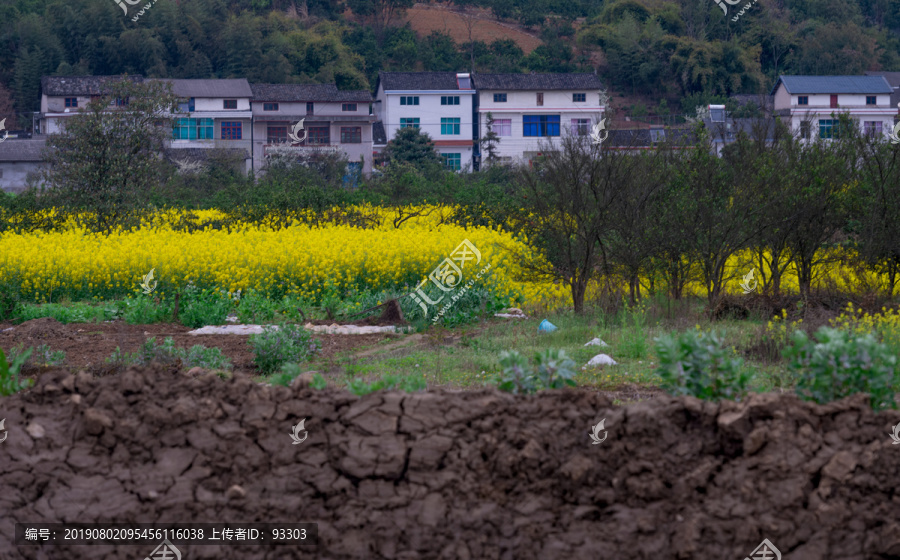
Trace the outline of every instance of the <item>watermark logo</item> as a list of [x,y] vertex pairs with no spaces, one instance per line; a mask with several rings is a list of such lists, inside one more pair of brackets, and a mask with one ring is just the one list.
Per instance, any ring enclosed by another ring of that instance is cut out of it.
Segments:
[[[607,139],[609,135],[609,130],[605,128],[606,124],[606,118],[602,119],[592,127],[592,131],[590,135],[592,139],[593,144],[598,145]],[[605,136],[604,134],[601,138],[601,132],[605,132]]]
[[8,435],[8,431],[5,430],[5,417],[4,419],[0,419],[0,431],[2,431],[2,439],[0,439],[0,443],[4,442],[7,439]]
[[[591,439],[593,440],[592,445],[596,445],[601,443],[607,439],[608,432],[606,431],[604,426],[605,422],[605,417],[596,425],[592,427],[592,431],[590,434]],[[599,438],[599,434],[601,430],[605,430],[603,432],[604,435],[602,439]]]
[[[293,432],[291,433],[291,437],[293,440],[293,445],[299,444],[306,440],[308,436],[308,432],[306,431],[304,426],[305,422],[305,418],[296,425],[297,426],[292,426]],[[301,431],[305,434],[302,439],[298,436]]]
[[8,138],[9,134],[9,133],[5,128],[5,124],[6,118],[2,119],[4,120],[0,120],[0,131],[2,131],[2,136],[0,136],[0,142],[2,142]]
[[[900,121],[894,127],[892,131],[889,135],[892,144],[900,144]],[[900,109],[900,102],[898,102],[898,109]],[[2,128],[2,123],[0,123],[0,128]]]
[[[466,262],[473,261],[477,266],[482,259],[481,253],[468,239],[464,239],[462,243],[429,274],[427,279],[419,283],[414,292],[409,294],[416,303],[423,308],[424,317],[428,317],[428,308],[426,304],[435,305],[443,301],[449,292],[457,291],[433,319],[434,323],[461,297],[467,292],[469,288],[489,270],[491,265],[486,265],[475,277],[471,279],[461,288]],[[443,294],[436,300],[432,300],[422,289],[429,279]]]
[[[893,441],[893,445],[900,445],[900,423],[896,424],[898,425],[892,427],[894,431],[889,435]],[[2,421],[0,421],[0,428],[2,428]]]
[[155,267],[148,274],[143,277],[143,281],[140,285],[145,295],[150,295],[156,288],[158,283],[154,279],[154,275]]
[[[726,4],[733,6],[738,5],[744,0],[715,0],[715,2],[719,7],[723,9],[723,13],[727,18],[728,11],[725,5]],[[736,16],[732,18],[732,21],[735,22],[754,4],[758,1],[754,0],[751,2],[747,2],[744,6]]]
[[[115,0],[117,4],[123,9],[124,15],[128,15],[128,9],[125,5],[122,0]],[[132,6],[139,4],[143,0],[123,0],[127,3]]]
[[781,560],[782,557],[780,552],[768,539],[764,539],[764,541],[752,552],[750,556],[743,560]]
[[758,285],[756,280],[754,277],[754,272],[755,268],[752,268],[750,272],[747,275],[743,276],[743,280],[740,285],[746,295],[756,290]]
[[181,552],[166,538],[150,555],[143,560],[181,560]]
[[[304,130],[304,123],[305,119],[306,118],[302,119],[292,127],[292,130],[289,136],[294,143],[301,143],[307,139],[308,135],[308,131]],[[303,136],[301,139],[299,136],[299,131],[303,131]]]

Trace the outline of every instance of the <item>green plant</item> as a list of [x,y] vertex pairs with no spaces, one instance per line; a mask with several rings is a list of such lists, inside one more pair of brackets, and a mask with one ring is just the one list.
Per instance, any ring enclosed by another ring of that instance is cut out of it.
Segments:
[[707,333],[688,331],[678,336],[666,335],[656,339],[656,351],[659,361],[657,372],[661,379],[663,389],[674,395],[689,395],[706,400],[734,399],[738,400],[746,393],[751,376],[744,367],[742,359],[733,357],[733,351],[724,347],[722,339],[714,332]]
[[623,329],[622,340],[617,346],[619,351],[623,357],[633,359],[642,359],[646,357],[649,347],[646,331],[646,309],[641,305],[629,306],[625,305],[622,312],[622,325]]
[[245,294],[241,295],[236,312],[239,321],[243,324],[258,324],[271,321],[274,319],[278,309],[278,303],[267,298],[258,291],[251,289]]
[[[40,345],[32,354],[29,348],[30,357],[25,363],[36,366],[45,367],[60,366],[65,360],[65,352],[61,351],[52,351],[48,345]],[[9,356],[11,360],[15,360],[19,355],[23,354],[23,344],[11,349]]]
[[14,318],[19,305],[18,300],[11,290],[5,288],[0,290],[0,322]]
[[22,366],[31,355],[32,349],[29,349],[15,358],[11,364],[7,362],[5,354],[0,349],[0,396],[8,396],[16,393],[29,387],[34,382],[30,380],[19,381],[19,373]]
[[408,375],[402,375],[388,374],[370,384],[360,379],[352,379],[347,382],[347,387],[349,391],[355,395],[360,396],[382,390],[392,390],[397,389],[407,392],[415,392],[424,390],[426,387],[426,381],[420,376],[412,374]]
[[130,324],[148,324],[169,321],[172,313],[171,306],[159,302],[158,298],[150,297],[143,295],[125,300],[125,307],[123,315],[126,322]]
[[182,324],[191,328],[198,328],[208,325],[217,325],[224,324],[232,305],[232,301],[224,290],[205,289],[201,290],[190,282],[183,292],[182,308],[179,318]]
[[810,340],[804,332],[796,331],[792,336],[792,346],[786,347],[784,355],[789,361],[789,369],[800,374],[795,390],[802,398],[820,403],[830,402],[857,393],[865,393],[870,396],[872,409],[897,408],[894,396],[896,391],[895,370],[897,359],[885,344],[879,343],[872,334],[854,336],[845,331],[822,326],[815,334],[815,341]]
[[286,323],[279,326],[267,326],[263,328],[263,333],[251,335],[249,342],[255,355],[255,363],[263,374],[269,374],[277,370],[285,363],[302,361],[310,359],[320,348],[320,342],[312,338],[311,334],[303,328],[296,325]]
[[575,373],[575,363],[567,357],[564,350],[549,349],[542,355],[536,352],[534,360],[534,366],[530,366],[527,359],[516,351],[505,351],[500,353],[500,362],[503,370],[498,383],[498,389],[516,394],[530,394],[542,389],[557,389],[576,385],[574,379]]
[[176,347],[172,337],[168,337],[161,343],[157,343],[155,337],[148,338],[136,353],[123,353],[119,347],[104,361],[111,364],[116,364],[121,366],[136,365],[146,366],[153,362],[160,363],[166,365],[179,363],[186,368],[199,367],[212,370],[229,370],[233,367],[229,359],[223,354],[219,348],[209,348],[202,345],[195,345],[189,349]]

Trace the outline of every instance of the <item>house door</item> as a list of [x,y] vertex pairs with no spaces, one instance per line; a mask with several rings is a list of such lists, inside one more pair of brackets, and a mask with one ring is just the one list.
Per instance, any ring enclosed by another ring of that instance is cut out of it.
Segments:
[[830,98],[830,104],[831,108],[838,108],[838,96],[836,95],[831,95]]

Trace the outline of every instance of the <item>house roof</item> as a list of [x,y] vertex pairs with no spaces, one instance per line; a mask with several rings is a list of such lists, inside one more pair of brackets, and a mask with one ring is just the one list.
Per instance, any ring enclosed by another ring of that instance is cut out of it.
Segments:
[[380,83],[385,91],[398,90],[459,90],[456,72],[380,72],[376,86],[376,92]]
[[736,101],[739,106],[744,106],[750,104],[754,104],[763,110],[773,110],[774,104],[774,97],[771,95],[743,94],[734,94],[729,97]]
[[475,74],[474,79],[474,84],[477,89],[482,90],[592,90],[602,89],[602,84],[597,75],[590,73],[547,73],[537,74]]
[[781,75],[770,93],[774,95],[780,84],[784,84],[786,90],[791,94],[893,94],[893,89],[884,77],[880,76],[787,76]]
[[339,90],[335,84],[250,84],[253,101],[294,102],[360,102],[367,103],[372,101],[371,92],[363,90],[345,91]]
[[198,98],[251,98],[253,93],[246,79],[160,79],[159,81],[171,83],[174,95],[185,98],[191,97]]
[[712,122],[709,118],[703,119],[703,124],[710,131],[713,141],[722,141],[723,137],[727,141],[734,140],[737,134],[741,132],[745,133],[751,138],[753,138],[757,127],[761,127],[766,136],[766,141],[773,141],[777,124],[775,118],[771,117],[763,119],[747,118],[734,118],[726,117],[726,122]]
[[46,138],[32,139],[14,139],[10,138],[0,144],[0,162],[38,162],[43,161],[42,152],[46,145]]
[[[62,96],[67,95],[78,96],[101,95],[106,93],[105,84],[116,81],[121,81],[124,77],[120,76],[42,76],[41,81],[41,90],[43,94],[50,96]],[[137,75],[129,75],[124,78],[139,84],[144,80],[143,76]]]
[[900,72],[895,72],[867,71],[866,76],[881,76],[885,78],[888,83],[894,90],[893,94],[891,96],[891,105],[900,108]]
[[387,143],[386,131],[382,121],[377,122],[373,123],[373,145],[386,145]]
[[[643,128],[641,129],[616,129],[610,130],[608,139],[603,144],[614,148],[649,148],[655,145],[652,140],[651,129]],[[679,129],[668,128],[664,129],[653,129],[654,131],[659,130],[664,130],[664,140],[674,144],[681,145],[693,146],[694,142],[694,135],[692,130],[688,129]],[[654,135],[659,133],[654,132]]]

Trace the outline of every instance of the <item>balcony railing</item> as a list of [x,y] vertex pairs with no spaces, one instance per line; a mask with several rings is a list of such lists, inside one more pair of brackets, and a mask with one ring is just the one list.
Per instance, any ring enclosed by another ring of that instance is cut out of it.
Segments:
[[338,145],[328,144],[298,145],[292,145],[284,143],[268,143],[264,145],[264,153],[267,155],[271,153],[275,153],[288,154],[292,153],[296,154],[322,152],[336,152],[342,150]]

